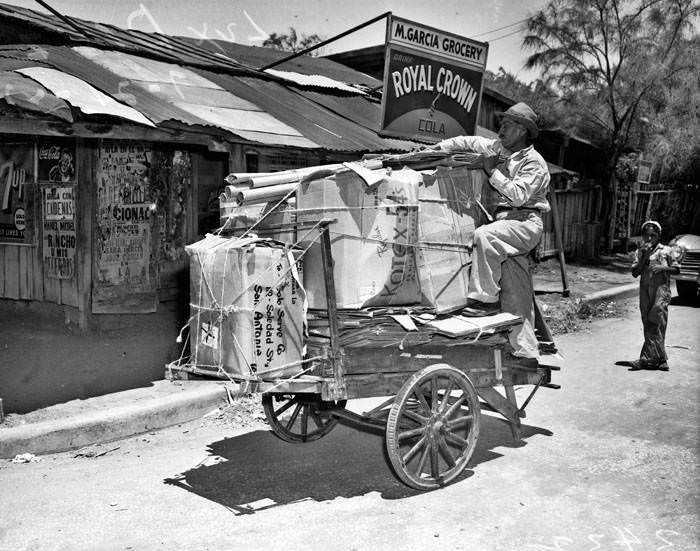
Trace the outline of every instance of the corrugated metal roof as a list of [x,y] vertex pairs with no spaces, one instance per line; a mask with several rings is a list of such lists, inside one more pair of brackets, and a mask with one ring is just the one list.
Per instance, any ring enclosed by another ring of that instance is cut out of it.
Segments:
[[[205,67],[218,67],[224,70],[237,72],[250,73],[249,69],[224,55],[216,55],[189,42],[185,42],[178,38],[156,33],[146,33],[141,31],[120,29],[116,26],[88,21],[73,17],[67,18],[85,32],[80,32],[57,17],[32,10],[6,4],[0,4],[0,19],[19,22],[42,31],[46,36],[48,42],[54,42],[59,39],[74,44],[89,44],[105,48],[140,54],[146,54],[150,57],[172,62]],[[4,36],[0,38],[3,44],[9,44]]]
[[[379,137],[380,105],[363,91],[381,85],[376,79],[324,58],[302,56],[286,62],[268,72],[248,71],[245,67],[260,67],[287,56],[287,52],[220,41],[183,38],[118,29],[112,26],[71,19],[86,30],[86,37],[58,18],[0,4],[0,18],[21,20],[74,45],[73,49],[60,46],[41,46],[39,50],[17,47],[11,52],[0,50],[0,70],[8,65],[31,67],[43,64],[81,79],[142,113],[160,126],[183,125],[213,128],[262,143],[358,152],[408,151],[416,142]],[[42,58],[41,62],[30,63],[29,56]]]
[[[300,56],[276,66],[273,70],[296,73],[312,76],[317,75],[340,83],[357,85],[369,89],[381,87],[382,83],[373,77],[327,58],[308,55]],[[250,46],[222,40],[205,40],[186,37],[177,37],[181,40],[207,50],[213,53],[222,53],[246,66],[258,68],[271,64],[289,56],[289,52],[255,46]],[[320,81],[314,86],[326,87]]]
[[0,89],[0,99],[5,100],[8,104],[16,106],[24,110],[48,114],[69,122],[74,122],[70,106],[63,100],[50,93],[40,84],[30,78],[12,71],[0,71],[0,81],[3,85]]
[[[366,152],[408,151],[417,143],[403,140],[379,137],[373,127],[378,124],[378,119],[371,122],[371,126],[365,126],[348,117],[343,116],[310,99],[304,94],[277,83],[255,78],[208,74],[211,78],[240,97],[253,97],[260,106],[280,120],[300,130],[302,134],[328,150]],[[356,96],[337,98],[342,103],[343,99],[363,102],[359,108],[364,111],[371,103]],[[363,114],[362,120],[370,120]]]
[[[120,52],[102,50],[86,47],[73,47],[74,51],[107,70],[123,78],[122,87],[134,85],[181,110],[177,120],[189,124],[205,124],[225,129],[251,141],[308,148],[317,148],[321,146],[305,137],[296,129],[280,121],[250,100],[238,96],[192,69]],[[182,112],[195,116],[183,116]],[[134,101],[134,108],[138,102]]]
[[[43,63],[91,83],[95,87],[145,114],[158,125],[168,125],[173,121],[195,126],[215,127],[247,139],[262,143],[353,152],[407,151],[416,144],[405,140],[381,138],[377,134],[379,111],[378,104],[356,95],[331,96],[337,105],[337,113],[280,83],[263,79],[226,75],[200,69],[191,69],[127,54],[81,47],[43,46]],[[27,57],[36,55],[32,48],[0,48],[0,69],[6,60],[15,66],[30,67],[37,63]],[[268,134],[272,122],[277,120],[275,133]],[[236,113],[230,110],[246,108],[251,111]],[[145,80],[138,80],[129,76],[134,75]],[[202,107],[216,107],[220,109],[206,109]],[[171,82],[163,82],[172,77]]]
[[66,18],[76,26],[74,27],[56,17],[31,10],[0,3],[0,21],[4,18],[21,22],[72,44],[90,44],[101,48],[141,55],[163,61],[203,68],[215,69],[233,74],[247,74],[286,80],[302,86],[317,88],[331,88],[351,93],[363,93],[363,88],[377,87],[372,78],[328,59],[309,56],[302,56],[263,73],[258,68],[286,57],[289,53],[271,49],[242,45],[220,40],[171,36],[134,30],[122,29],[112,25],[88,21],[73,17]]
[[365,94],[366,92],[349,85],[321,75],[307,75],[296,72],[285,71],[274,69],[266,69],[265,72],[304,87],[312,87],[331,88],[346,92]]
[[87,114],[99,114],[118,117],[141,124],[154,127],[153,123],[140,112],[117,101],[113,98],[101,92],[88,83],[74,76],[55,69],[43,67],[30,67],[22,69],[16,69],[16,71],[40,83],[54,95],[66,101]]

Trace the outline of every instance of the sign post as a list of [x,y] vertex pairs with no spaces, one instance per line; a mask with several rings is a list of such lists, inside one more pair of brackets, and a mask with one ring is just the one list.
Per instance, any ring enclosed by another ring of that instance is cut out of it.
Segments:
[[488,49],[488,44],[479,42],[390,15],[387,20],[387,40],[382,107],[382,120],[380,135],[434,142],[459,135],[474,135],[476,129]]

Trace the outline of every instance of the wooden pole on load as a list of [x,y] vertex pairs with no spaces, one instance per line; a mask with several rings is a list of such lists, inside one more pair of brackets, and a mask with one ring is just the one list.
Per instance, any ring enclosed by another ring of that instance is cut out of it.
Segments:
[[339,329],[337,315],[337,307],[334,277],[334,272],[329,225],[336,220],[324,219],[319,222],[320,239],[325,287],[330,338],[330,360],[333,371],[333,380],[329,385],[324,385],[327,395],[321,396],[325,400],[334,400],[345,399],[347,395],[344,377],[344,370],[339,342]]

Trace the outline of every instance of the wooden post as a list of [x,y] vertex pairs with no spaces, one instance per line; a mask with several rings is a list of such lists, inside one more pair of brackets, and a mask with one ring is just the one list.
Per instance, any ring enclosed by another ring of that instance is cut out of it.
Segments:
[[568,283],[568,277],[566,271],[566,267],[561,232],[561,227],[555,190],[550,187],[550,201],[554,230],[556,249],[557,247],[557,256],[559,261],[563,288],[562,294],[564,297],[568,297],[570,293]]
[[92,253],[93,241],[93,226],[95,219],[96,186],[95,175],[98,141],[89,142],[83,138],[78,138],[76,146],[77,160],[77,199],[79,206],[78,210],[76,234],[78,246],[76,252],[76,264],[78,315],[78,324],[80,329],[84,331],[89,330],[91,316],[92,272],[93,257]]
[[[568,279],[566,269],[563,246],[561,228],[561,221],[559,217],[558,206],[555,189],[550,184],[550,203],[551,205],[556,247],[558,251],[558,257],[562,279],[562,283],[563,289],[562,294],[565,298],[569,296]],[[569,136],[565,135],[562,140],[558,154],[558,165],[563,168],[566,149],[569,144]]]

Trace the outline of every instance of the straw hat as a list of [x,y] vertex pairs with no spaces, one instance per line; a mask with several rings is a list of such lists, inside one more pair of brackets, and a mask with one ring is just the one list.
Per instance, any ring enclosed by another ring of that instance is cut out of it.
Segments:
[[496,116],[499,120],[504,117],[508,118],[520,124],[526,128],[529,136],[532,139],[536,138],[539,132],[537,125],[537,116],[533,110],[528,105],[523,102],[519,102],[509,108],[504,112],[496,112]]

